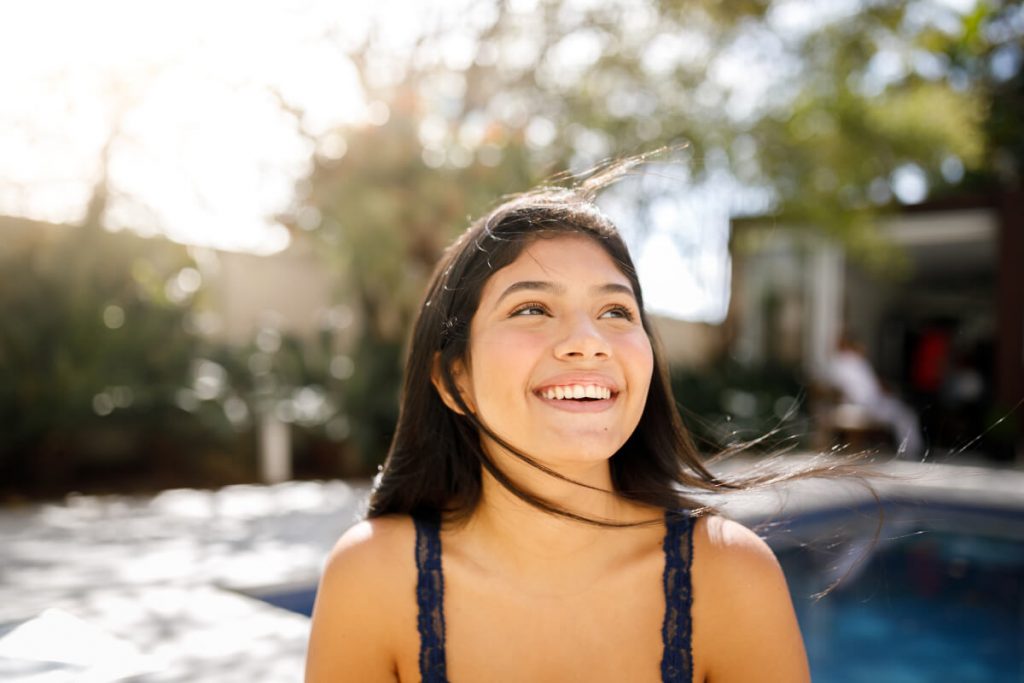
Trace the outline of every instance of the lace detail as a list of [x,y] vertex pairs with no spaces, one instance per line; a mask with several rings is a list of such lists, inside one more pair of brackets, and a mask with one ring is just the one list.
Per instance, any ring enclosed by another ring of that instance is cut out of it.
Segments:
[[[692,683],[691,617],[692,597],[691,583],[692,535],[694,520],[689,511],[666,512],[666,532],[664,540],[665,564],[663,578],[666,610],[662,629],[663,651],[661,670],[663,683]],[[419,666],[422,683],[448,683],[446,669],[444,604],[444,580],[441,561],[440,520],[435,516],[430,518],[414,517],[416,533],[415,555],[417,570],[418,629],[420,638]]]
[[666,532],[664,540],[665,564],[663,577],[666,607],[662,632],[663,638],[662,679],[664,683],[692,683],[691,615],[692,595],[690,573],[692,554],[692,538],[693,518],[688,511],[673,512],[666,512]]
[[420,637],[420,651],[419,664],[422,683],[448,683],[446,675],[444,604],[444,582],[441,559],[440,523],[439,516],[429,518],[414,517],[416,532],[415,555],[417,570],[418,629]]

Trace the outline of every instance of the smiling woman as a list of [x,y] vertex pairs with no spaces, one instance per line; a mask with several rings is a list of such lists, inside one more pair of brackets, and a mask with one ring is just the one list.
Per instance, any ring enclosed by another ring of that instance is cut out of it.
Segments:
[[748,529],[715,515],[687,494],[741,488],[755,481],[724,482],[705,469],[678,416],[629,253],[614,226],[593,204],[593,193],[631,167],[627,161],[596,174],[574,189],[540,189],[506,202],[470,226],[439,262],[414,328],[399,421],[389,456],[371,499],[368,518],[341,537],[324,572],[314,612],[307,667],[307,681],[807,681],[806,657],[784,579],[771,550]]

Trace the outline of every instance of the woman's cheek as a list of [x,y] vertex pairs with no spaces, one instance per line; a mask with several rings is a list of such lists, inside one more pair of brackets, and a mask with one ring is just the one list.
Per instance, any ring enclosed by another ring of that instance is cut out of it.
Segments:
[[623,348],[634,358],[639,362],[645,362],[653,367],[653,350],[649,339],[646,334],[642,333],[638,335],[632,335],[623,341]]
[[[503,384],[513,380],[516,369],[522,367],[527,370],[535,360],[540,343],[537,335],[516,330],[498,335],[481,335],[474,347],[472,366],[476,382],[485,382],[492,390]],[[524,381],[529,378],[518,378]]]

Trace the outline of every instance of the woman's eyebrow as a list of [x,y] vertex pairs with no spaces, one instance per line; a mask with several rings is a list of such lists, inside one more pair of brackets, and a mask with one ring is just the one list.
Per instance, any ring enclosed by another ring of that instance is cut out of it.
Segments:
[[[507,296],[520,291],[538,291],[556,294],[563,294],[567,288],[563,285],[546,281],[518,281],[506,288],[496,301],[495,306],[499,305]],[[635,298],[631,287],[618,283],[608,283],[590,288],[593,294],[603,294],[620,293]]]

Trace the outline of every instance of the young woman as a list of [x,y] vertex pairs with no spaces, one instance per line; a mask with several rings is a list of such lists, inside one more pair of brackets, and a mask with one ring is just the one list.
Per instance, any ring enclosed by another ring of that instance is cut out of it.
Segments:
[[371,498],[368,519],[345,532],[328,560],[315,605],[306,671],[307,682],[456,682],[796,682],[809,680],[805,653],[784,578],[770,548],[747,528],[712,514],[685,494],[735,488],[707,472],[682,426],[649,324],[633,263],[613,224],[592,204],[593,194],[621,169],[612,169],[571,190],[545,188],[508,201],[477,222],[448,250],[435,272],[414,329],[399,421],[389,456]]

